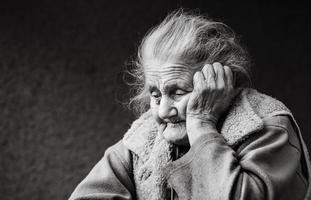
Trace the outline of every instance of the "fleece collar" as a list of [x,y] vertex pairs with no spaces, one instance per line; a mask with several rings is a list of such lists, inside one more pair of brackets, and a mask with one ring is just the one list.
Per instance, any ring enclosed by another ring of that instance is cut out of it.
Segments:
[[[262,129],[263,127],[262,113],[265,111],[258,111],[258,109],[266,109],[258,106],[261,104],[260,100],[264,101],[267,98],[262,98],[262,94],[252,89],[244,89],[236,99],[224,121],[223,125],[220,131],[227,143],[232,146],[239,143],[253,133]],[[152,117],[150,110],[145,113],[138,119],[134,121],[131,127],[124,136],[123,141],[124,145],[139,156],[143,154],[146,150],[145,148],[153,142],[157,135],[158,129],[157,125],[154,119]],[[269,101],[270,100],[277,101],[270,97]],[[274,108],[274,110],[270,108],[270,111],[276,111]],[[276,105],[275,101],[272,105]],[[281,109],[282,111],[285,107]]]

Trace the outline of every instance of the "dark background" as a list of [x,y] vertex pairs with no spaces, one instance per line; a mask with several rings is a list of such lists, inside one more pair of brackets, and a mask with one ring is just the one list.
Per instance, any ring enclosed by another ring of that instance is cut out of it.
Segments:
[[129,126],[134,117],[123,105],[125,94],[128,90],[122,79],[122,72],[127,62],[134,56],[140,40],[149,28],[161,21],[169,11],[179,7],[197,8],[211,17],[226,23],[234,29],[247,47],[252,57],[253,65],[253,83],[256,88],[283,101],[292,110],[301,128],[304,137],[310,149],[311,139],[308,127],[311,123],[310,112],[311,93],[310,64],[310,8],[296,1],[292,3],[270,3],[258,0],[246,3],[218,1],[169,1],[165,0],[151,1],[87,1],[79,0],[62,2],[42,0],[43,1],[13,1],[0,3],[0,199],[66,199],[104,153],[105,149],[120,139]]

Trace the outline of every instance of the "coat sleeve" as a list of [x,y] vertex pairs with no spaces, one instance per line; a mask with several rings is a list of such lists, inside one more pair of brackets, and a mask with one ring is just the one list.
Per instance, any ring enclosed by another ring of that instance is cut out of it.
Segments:
[[113,146],[107,149],[103,157],[94,167],[84,180],[79,184],[71,195],[69,200],[96,199],[108,200],[109,199],[115,199],[126,200],[135,199],[135,190],[133,182],[132,173],[131,158],[131,154],[128,149],[126,149],[120,141]]
[[233,199],[271,200],[278,199],[296,200],[304,198],[307,188],[307,182],[303,175],[303,171],[301,165],[301,154],[300,143],[291,124],[290,119],[286,116],[275,116],[265,120],[265,125],[264,129],[257,133],[252,134],[248,139],[244,141],[240,147],[236,149],[231,148],[224,140],[219,133],[203,136],[194,143],[187,154],[175,161],[168,167],[167,172],[168,182],[175,191],[180,200],[189,199],[195,200],[202,199],[218,200]]

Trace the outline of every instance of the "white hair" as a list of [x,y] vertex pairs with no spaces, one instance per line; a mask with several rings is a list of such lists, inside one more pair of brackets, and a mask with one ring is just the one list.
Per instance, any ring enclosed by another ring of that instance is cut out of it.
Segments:
[[135,83],[130,86],[134,86],[134,95],[131,99],[129,104],[134,110],[140,114],[148,109],[149,105],[149,96],[145,87],[145,82],[144,69],[148,62],[153,61],[177,63],[184,64],[191,67],[191,70],[199,70],[207,63],[219,62],[230,67],[236,80],[235,87],[250,87],[249,61],[247,52],[241,45],[237,39],[233,31],[228,26],[223,23],[214,21],[203,16],[189,13],[180,9],[168,15],[160,24],[149,31],[143,39],[138,49],[138,54],[134,69],[130,73],[135,78]]

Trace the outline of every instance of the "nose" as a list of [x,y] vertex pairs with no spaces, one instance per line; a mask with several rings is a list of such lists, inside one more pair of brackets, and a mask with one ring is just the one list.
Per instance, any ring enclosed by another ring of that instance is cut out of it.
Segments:
[[159,118],[163,119],[163,120],[172,118],[173,117],[177,116],[178,112],[176,107],[174,107],[174,103],[164,96],[162,96],[158,110],[158,114]]

